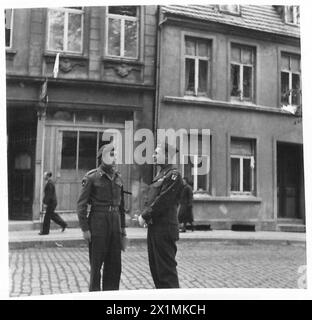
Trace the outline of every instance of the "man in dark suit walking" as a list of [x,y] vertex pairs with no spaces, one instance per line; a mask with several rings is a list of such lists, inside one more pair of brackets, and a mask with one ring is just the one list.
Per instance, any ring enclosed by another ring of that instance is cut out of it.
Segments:
[[139,222],[141,226],[147,223],[148,227],[148,233],[147,237],[149,262],[151,274],[156,288],[179,288],[179,283],[177,269],[177,263],[175,258],[177,250],[176,242],[179,238],[179,227],[177,213],[177,207],[181,190],[183,186],[182,176],[173,164],[172,166],[171,161],[177,150],[173,147],[167,144],[160,145],[156,148],[153,156],[154,162],[160,166],[160,170],[149,187],[146,204],[145,202],[146,207],[143,212],[139,217]]
[[67,226],[67,224],[55,211],[55,209],[57,205],[57,201],[54,182],[52,180],[52,172],[49,171],[44,173],[44,179],[46,182],[44,190],[43,206],[45,209],[45,214],[43,222],[42,229],[39,235],[45,235],[49,234],[50,228],[50,221],[52,220],[56,223],[61,226],[62,233],[64,231]]

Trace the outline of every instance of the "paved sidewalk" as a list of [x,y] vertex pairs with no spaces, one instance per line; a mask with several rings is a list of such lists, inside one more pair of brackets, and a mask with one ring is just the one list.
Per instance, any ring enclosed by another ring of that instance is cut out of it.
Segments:
[[[180,241],[217,241],[258,242],[275,243],[279,244],[284,243],[306,242],[306,233],[276,232],[259,231],[253,232],[242,232],[226,230],[198,231],[191,232],[189,230],[185,233],[180,233]],[[85,245],[85,242],[82,238],[82,234],[80,228],[69,228],[62,233],[59,229],[55,230],[51,230],[49,235],[42,236],[38,235],[38,230],[22,231],[9,231],[9,249],[18,249],[45,246],[43,247],[64,247]],[[130,243],[146,242],[147,232],[147,228],[139,228],[129,227],[127,230],[128,238]]]

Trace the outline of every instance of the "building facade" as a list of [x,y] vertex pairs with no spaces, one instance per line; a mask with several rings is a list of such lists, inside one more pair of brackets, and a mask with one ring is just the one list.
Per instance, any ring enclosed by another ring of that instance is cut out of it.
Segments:
[[[153,130],[154,121],[157,6],[110,6],[100,7],[37,8],[5,10],[6,40],[7,116],[9,213],[10,220],[38,220],[42,199],[43,171],[51,170],[55,181],[58,200],[57,210],[64,214],[74,213],[83,175],[91,169],[96,167],[96,153],[102,143],[102,132],[108,128],[119,129],[123,136],[123,143],[127,143],[125,121],[132,121],[133,131],[143,127]],[[126,190],[132,192],[132,198],[126,196],[127,208],[133,214],[141,209],[141,191],[150,181],[152,172],[149,166],[124,165],[118,167],[122,174]]]
[[[196,224],[210,224],[213,229],[229,229],[249,227],[258,230],[279,230],[286,224],[305,225],[302,123],[300,119],[301,93],[300,42],[299,11],[298,6],[212,5],[201,6],[193,5],[185,6],[173,5],[161,7],[159,23],[159,50],[158,61],[160,69],[157,79],[156,120],[158,128],[188,129],[188,134],[183,136],[182,140],[187,139],[189,145],[193,136],[191,128],[210,130],[210,138],[198,146],[197,152],[183,147],[181,151],[183,159],[188,159],[188,163],[181,166],[182,173],[193,180],[194,198],[193,212]],[[199,172],[202,166],[207,166],[208,170]]]

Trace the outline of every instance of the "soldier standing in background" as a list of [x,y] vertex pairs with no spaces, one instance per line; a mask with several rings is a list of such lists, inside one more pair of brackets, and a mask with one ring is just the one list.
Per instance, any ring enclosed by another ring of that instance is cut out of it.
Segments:
[[[119,290],[119,286],[121,273],[121,254],[123,237],[126,237],[125,224],[125,214],[123,192],[123,186],[120,174],[115,170],[116,156],[112,143],[101,147],[98,153],[101,163],[99,167],[88,172],[82,180],[82,187],[77,205],[77,210],[80,226],[82,230],[84,239],[88,241],[89,245],[90,273],[90,280],[89,291],[101,291],[101,268],[104,262],[102,277],[102,290]],[[90,204],[90,212],[88,216],[87,209],[88,204]],[[109,155],[111,161],[106,161]]]
[[49,171],[44,173],[44,179],[46,183],[44,190],[43,206],[45,210],[45,213],[43,222],[42,229],[39,234],[40,235],[45,235],[49,234],[50,228],[50,221],[52,220],[56,223],[62,227],[61,231],[63,232],[67,226],[67,224],[56,212],[55,214],[55,209],[57,205],[57,201],[55,187],[54,183],[52,180],[52,172]]
[[151,274],[156,288],[179,288],[178,274],[176,269],[177,263],[175,259],[177,249],[176,242],[179,238],[179,227],[177,213],[177,207],[181,190],[183,186],[183,182],[180,173],[171,163],[172,158],[178,152],[175,148],[166,143],[156,148],[153,156],[154,162],[160,166],[160,170],[149,187],[146,204],[145,202],[146,207],[143,212],[139,217],[139,222],[141,226],[148,224],[148,233],[147,237],[149,262]]

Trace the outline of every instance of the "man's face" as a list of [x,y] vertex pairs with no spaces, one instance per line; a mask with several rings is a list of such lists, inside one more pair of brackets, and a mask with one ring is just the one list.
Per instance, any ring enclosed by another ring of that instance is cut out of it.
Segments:
[[103,153],[102,159],[102,163],[106,165],[107,166],[111,167],[115,167],[116,166],[117,158],[117,152],[113,150],[111,150],[111,151],[104,154]]
[[45,171],[44,176],[44,180],[48,180],[49,178],[47,173]]
[[153,156],[153,160],[155,164],[165,164],[165,155],[163,150],[164,149],[158,146],[155,150]]

